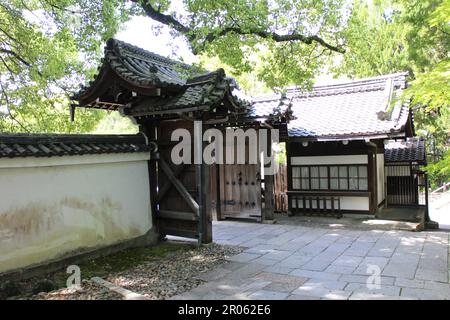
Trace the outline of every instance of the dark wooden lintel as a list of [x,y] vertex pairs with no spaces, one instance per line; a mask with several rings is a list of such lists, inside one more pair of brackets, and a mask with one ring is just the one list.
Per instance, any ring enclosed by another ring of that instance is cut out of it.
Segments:
[[366,191],[365,192],[357,191],[297,191],[289,190],[291,191],[287,191],[288,195],[299,195],[312,196],[310,195],[319,196],[339,196],[358,197],[368,197],[372,194],[371,193]]

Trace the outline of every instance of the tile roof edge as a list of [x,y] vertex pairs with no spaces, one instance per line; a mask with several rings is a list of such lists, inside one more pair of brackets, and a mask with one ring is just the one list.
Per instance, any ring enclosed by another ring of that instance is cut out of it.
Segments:
[[[334,83],[315,85],[313,86],[311,91],[305,91],[304,94],[309,94],[314,93],[315,90],[321,90],[344,89],[345,87],[370,86],[370,84],[376,83],[378,84],[383,82],[389,79],[393,80],[392,82],[393,90],[395,90],[395,78],[405,77],[409,75],[409,71],[401,72],[383,75],[378,76],[344,80]],[[273,101],[281,98],[282,94],[270,93],[268,94],[254,97],[254,101],[257,102]],[[291,92],[290,95],[302,94],[295,85],[282,88],[283,90],[292,91],[298,91],[296,92]],[[380,88],[376,90],[384,90]],[[404,79],[404,80],[406,84],[406,79]]]
[[167,64],[172,65],[179,65],[185,68],[192,69],[192,66],[183,62],[163,56],[142,48],[121,40],[115,38],[111,38],[106,41],[106,44],[104,50],[105,56],[108,50],[112,50],[120,54],[122,50],[127,50],[138,55]]
[[[384,80],[391,79],[393,79],[401,77],[405,77],[409,75],[409,71],[403,71],[405,72],[400,72],[370,77],[358,78],[353,79],[339,80],[335,82],[325,83],[323,84],[313,85],[312,89],[320,88],[324,88],[337,86],[348,85],[352,85],[361,83],[362,84],[378,81],[380,82]],[[283,88],[284,89],[297,89],[297,87],[295,86],[292,86]]]
[[25,143],[39,143],[43,141],[53,142],[76,141],[79,143],[95,143],[99,142],[124,143],[128,143],[137,142],[145,144],[146,142],[145,136],[141,134],[125,134],[121,135],[107,134],[58,134],[36,133],[38,134],[30,133],[6,133],[0,132],[0,143],[16,143],[20,144]]

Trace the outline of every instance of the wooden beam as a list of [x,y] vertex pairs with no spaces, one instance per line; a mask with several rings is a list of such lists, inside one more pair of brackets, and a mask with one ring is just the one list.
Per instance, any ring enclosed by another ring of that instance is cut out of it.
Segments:
[[177,179],[169,166],[162,157],[159,161],[159,164],[161,168],[166,175],[175,187],[186,202],[196,215],[199,215],[199,205],[194,199],[181,182],[181,181]]
[[143,111],[133,112],[134,108],[135,109],[139,107],[135,107],[132,109],[130,111],[127,115],[136,116],[145,116],[154,115],[175,114],[179,115],[187,112],[202,111],[208,110],[211,108],[207,106],[198,106],[196,107],[181,108],[151,111],[147,111],[149,110]]
[[173,219],[191,221],[196,221],[198,220],[198,216],[191,212],[176,211],[168,210],[160,210],[158,214],[158,218]]
[[[165,196],[170,189],[172,182],[171,180],[167,180],[163,186],[161,188],[158,193],[158,202],[160,202]],[[176,178],[180,177],[179,176],[185,168],[185,166],[186,165],[182,164],[175,169],[174,173],[173,173]]]

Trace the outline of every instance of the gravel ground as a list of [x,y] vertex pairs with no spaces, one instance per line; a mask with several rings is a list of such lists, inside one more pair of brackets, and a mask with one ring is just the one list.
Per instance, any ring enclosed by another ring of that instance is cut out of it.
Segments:
[[[225,258],[242,252],[243,248],[212,244],[199,247],[194,247],[190,250],[171,252],[162,258],[155,261],[145,262],[125,271],[115,273],[111,273],[104,279],[117,285],[145,296],[151,299],[162,300],[189,290],[204,282],[194,277],[202,273],[208,271],[225,262]],[[42,300],[121,300],[121,296],[89,280],[82,280],[81,289],[77,290],[69,289],[65,288],[45,293],[30,296],[9,298],[13,299]]]
[[110,275],[107,280],[117,285],[145,296],[149,298],[158,300],[165,299],[189,290],[204,282],[195,278],[198,274],[208,271],[225,262],[225,258],[242,252],[242,248],[212,244],[180,253],[172,253],[164,259],[160,261],[147,263],[126,271]]
[[32,300],[122,300],[122,296],[88,280],[84,280],[81,285],[81,289],[76,290],[67,288],[61,289],[46,293],[42,293],[23,299]]

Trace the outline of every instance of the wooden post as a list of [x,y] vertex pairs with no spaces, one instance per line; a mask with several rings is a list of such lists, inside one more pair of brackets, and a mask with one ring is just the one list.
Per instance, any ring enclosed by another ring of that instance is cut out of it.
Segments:
[[[153,152],[149,161],[148,162],[149,186],[150,196],[150,202],[152,214],[152,225],[157,227],[156,223],[157,209],[158,208],[157,204],[158,200],[157,175],[157,160],[158,152]],[[153,123],[138,126],[140,130],[143,134],[145,134],[149,142],[157,140],[157,126]],[[161,237],[165,237],[162,234]]]
[[[289,195],[289,191],[293,190],[292,189],[292,177],[291,156],[291,148],[289,140],[288,139],[285,143],[286,153],[286,162],[287,178],[286,176],[287,182],[286,180],[287,186],[287,200],[288,204],[287,211],[288,216],[292,216],[293,215],[292,206],[292,201],[293,197]],[[298,204],[297,205],[297,209],[296,207],[297,212],[299,211]],[[303,205],[303,209],[305,209],[305,205]]]
[[424,173],[425,195],[425,211],[426,209],[425,221],[428,222],[430,221],[429,212],[429,205],[428,201],[429,196],[428,191],[429,185],[428,178],[428,174],[426,173]]
[[[274,175],[272,174],[267,175],[264,171],[264,195],[265,203],[262,220],[274,220]],[[267,138],[267,152],[271,154],[271,156],[273,152],[272,147],[272,140],[271,133],[272,132],[268,131]],[[270,165],[275,165],[274,163]]]
[[273,220],[274,218],[274,195],[273,191],[274,185],[274,176],[272,175],[265,175],[264,178],[264,193],[265,205],[263,213],[263,220]]
[[199,208],[199,222],[198,226],[199,240],[198,238],[199,244],[203,243],[204,244],[212,242],[212,228],[211,205],[210,180],[210,165],[206,165],[203,160],[203,128],[201,122],[196,121],[194,124],[194,160],[198,160],[195,166],[195,173],[197,185],[197,201]]
[[221,175],[220,173],[222,169],[222,165],[216,164],[215,165],[215,171],[216,195],[216,217],[217,221],[223,220],[222,219],[222,211],[221,200],[222,202],[221,195],[221,188],[224,181],[221,180]]
[[376,150],[376,145],[371,142],[366,142],[366,146],[368,147],[367,157],[368,155],[368,171],[367,169],[368,178],[369,204],[369,210],[371,214],[376,214],[377,208],[377,173],[376,154],[377,148]]
[[205,243],[210,243],[213,241],[212,236],[212,213],[213,209],[211,189],[211,177],[212,165],[202,164],[203,168],[203,181],[202,185],[203,189],[203,199],[204,203],[203,205],[204,211],[201,216],[203,225],[202,229],[203,231],[202,243],[207,244]]
[[[204,221],[205,217],[204,196],[203,182],[202,149],[203,144],[202,137],[202,127],[196,120],[194,123],[194,142],[193,140],[194,148],[194,159],[195,171],[196,187],[199,219],[198,224],[198,242],[199,246],[203,242],[205,230],[205,225]],[[201,161],[201,164],[196,162]]]

